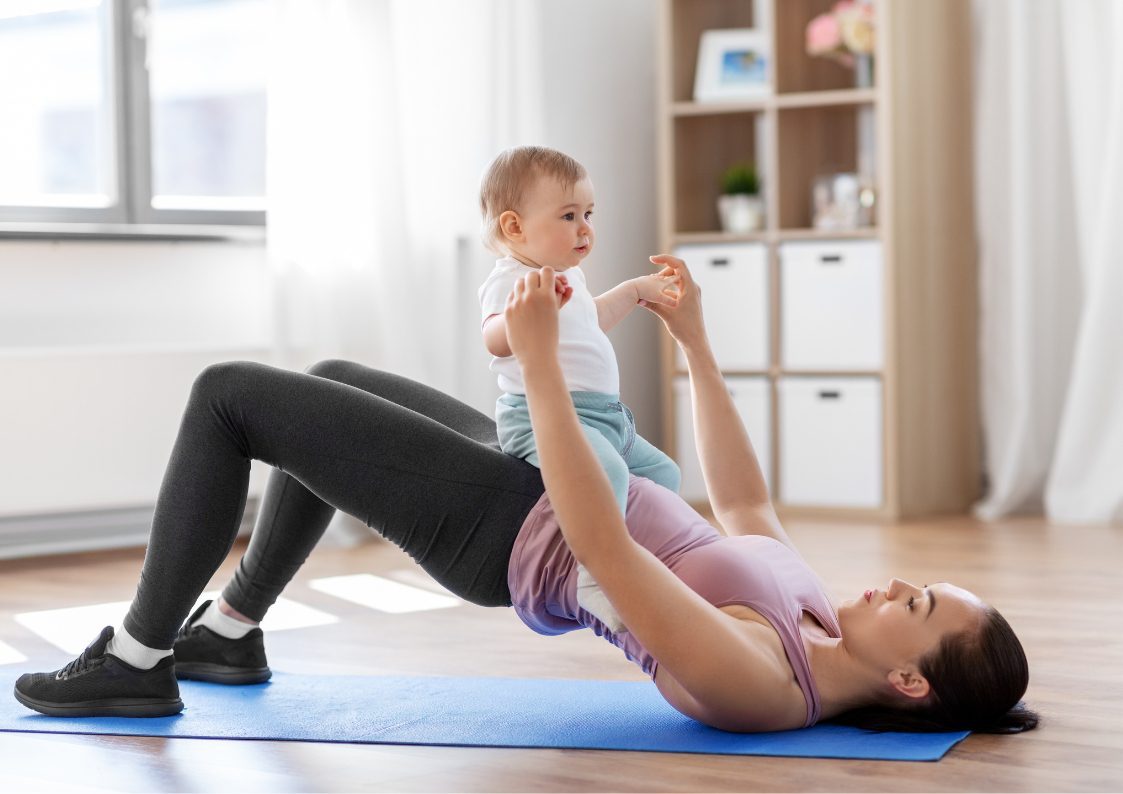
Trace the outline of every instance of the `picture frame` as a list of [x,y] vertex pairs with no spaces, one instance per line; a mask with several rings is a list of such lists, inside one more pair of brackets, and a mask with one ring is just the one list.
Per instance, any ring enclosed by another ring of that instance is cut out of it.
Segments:
[[757,28],[721,29],[704,31],[700,39],[695,75],[694,98],[695,102],[724,102],[758,98],[772,94],[772,63],[770,41],[765,31]]

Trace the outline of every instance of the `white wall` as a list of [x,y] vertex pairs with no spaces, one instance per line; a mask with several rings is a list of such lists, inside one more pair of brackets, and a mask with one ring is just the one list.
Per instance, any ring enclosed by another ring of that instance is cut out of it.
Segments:
[[[609,3],[590,0],[541,4],[543,27],[547,145],[574,155],[589,170],[596,192],[596,247],[584,265],[594,295],[628,278],[655,271],[647,257],[657,252],[655,153],[655,27],[660,4],[649,0],[615,0]],[[640,434],[655,444],[661,443],[659,400],[658,340],[662,324],[646,310],[637,309],[610,334],[620,363],[622,398],[634,412]]]

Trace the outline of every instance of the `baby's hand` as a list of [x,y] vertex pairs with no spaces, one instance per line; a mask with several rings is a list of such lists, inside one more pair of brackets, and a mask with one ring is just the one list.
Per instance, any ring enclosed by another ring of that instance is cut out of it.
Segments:
[[555,275],[555,292],[558,296],[560,300],[559,306],[559,310],[565,306],[573,295],[573,289],[569,285],[565,275],[560,273]]
[[640,277],[633,280],[637,289],[637,302],[645,301],[649,303],[661,304],[671,307],[677,306],[681,285],[681,278],[673,274],[673,270],[666,268],[659,273]]

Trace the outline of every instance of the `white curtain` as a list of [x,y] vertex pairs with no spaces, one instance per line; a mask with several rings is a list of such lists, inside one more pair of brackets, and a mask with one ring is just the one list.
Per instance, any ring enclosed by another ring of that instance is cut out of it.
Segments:
[[[273,30],[267,132],[268,254],[273,278],[276,336],[280,365],[299,370],[322,358],[339,357],[409,376],[457,396],[490,414],[498,393],[479,334],[476,289],[495,259],[481,245],[477,189],[484,167],[501,148],[537,140],[542,122],[539,25],[536,4],[505,0],[278,0]],[[362,534],[361,525],[340,515],[328,535],[341,543]]]
[[1123,4],[1112,0],[1037,0],[1031,7],[1020,0],[975,0],[977,225],[980,247],[980,340],[984,443],[990,488],[975,513],[986,520],[1019,513],[1040,513],[1064,523],[1123,523],[1123,65],[1123,52],[1116,45],[1123,35]]
[[[478,183],[484,167],[500,148],[537,138],[541,121],[537,5],[506,0],[278,0],[270,83],[267,133],[268,251],[274,277],[277,339],[283,365],[298,369],[325,357],[343,357],[410,376],[455,394],[479,390],[478,378],[489,381],[486,356],[479,367],[460,366],[474,324],[463,325],[465,311],[476,304],[474,277],[486,256],[479,242]],[[483,349],[477,336],[472,349]]]

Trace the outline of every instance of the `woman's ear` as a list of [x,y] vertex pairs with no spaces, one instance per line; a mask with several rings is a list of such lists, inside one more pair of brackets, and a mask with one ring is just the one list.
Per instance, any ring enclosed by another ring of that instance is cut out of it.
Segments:
[[508,210],[502,213],[499,218],[499,227],[504,237],[509,240],[514,241],[520,241],[523,234],[521,220],[516,212]]
[[914,668],[908,669],[895,669],[888,674],[888,681],[895,690],[910,699],[920,699],[926,697],[930,690],[930,683]]

